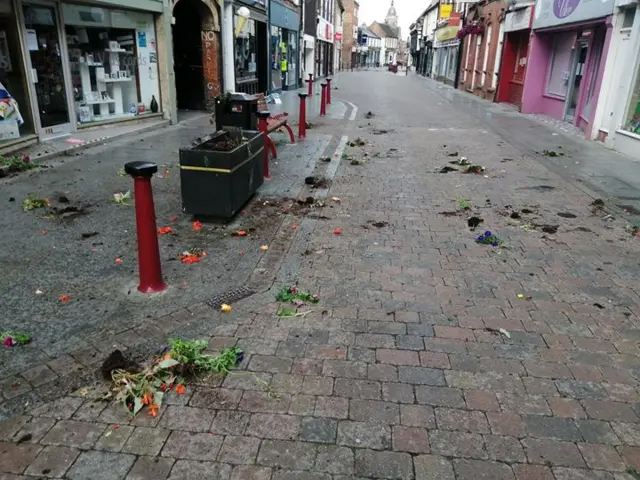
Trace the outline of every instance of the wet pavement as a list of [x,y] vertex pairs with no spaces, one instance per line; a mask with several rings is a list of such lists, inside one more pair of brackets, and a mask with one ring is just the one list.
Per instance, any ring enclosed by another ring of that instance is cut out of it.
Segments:
[[[412,75],[406,77],[377,70],[341,74],[339,81],[344,119],[317,128],[305,154],[288,145],[272,168],[283,189],[267,185],[250,208],[266,210],[257,238],[195,237],[188,219],[177,220],[175,248],[163,243],[163,258],[197,239],[214,254],[197,266],[167,268],[172,285],[186,280],[189,287],[142,306],[117,292],[125,277],[113,261],[121,246],[134,241],[120,207],[100,200],[128,183],[113,171],[125,155],[113,149],[8,183],[17,199],[43,184],[38,176],[51,175],[46,194],[66,186],[98,206],[96,217],[107,224],[104,252],[78,246],[77,231],[94,228],[90,215],[41,231],[44,220],[14,204],[2,230],[9,247],[1,261],[11,269],[2,279],[3,305],[18,326],[40,317],[33,345],[2,350],[2,412],[10,419],[0,426],[0,470],[9,479],[45,476],[74,479],[388,479],[635,480],[640,469],[639,242],[628,230],[638,196],[638,163],[541,122]],[[98,400],[108,385],[90,376],[115,343],[128,352],[152,354],[174,337],[208,339],[212,351],[235,345],[245,352],[241,364],[227,376],[193,379],[182,396],[170,396],[156,416],[127,414],[122,406]],[[120,303],[113,336],[61,356],[46,354],[57,343],[55,322],[84,330],[103,322],[97,312]],[[288,284],[319,294],[320,302],[305,308],[306,315],[281,318],[275,293]],[[232,313],[220,313],[204,304],[207,284],[249,286],[257,293],[233,304]],[[166,179],[155,179],[159,220],[179,209],[175,167]],[[153,140],[150,150],[171,151],[184,139],[186,131],[169,130]],[[305,211],[280,201],[284,197],[312,198]],[[100,285],[101,296],[88,303],[86,284]],[[322,189],[302,185],[307,176],[328,180]],[[52,283],[44,289],[37,281],[40,263]],[[214,271],[221,261],[234,271],[217,280]],[[77,303],[57,304],[58,293],[69,292]],[[476,243],[489,230],[498,246]],[[246,254],[233,261],[241,240]],[[148,317],[124,330],[137,314]],[[128,146],[137,156],[146,148],[135,144]],[[481,173],[465,173],[469,163]],[[83,176],[97,177],[78,187]]]

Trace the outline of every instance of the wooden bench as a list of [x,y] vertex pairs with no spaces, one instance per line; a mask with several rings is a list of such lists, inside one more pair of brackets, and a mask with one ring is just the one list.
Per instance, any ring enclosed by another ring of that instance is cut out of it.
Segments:
[[[287,112],[283,112],[274,116],[270,116],[267,120],[267,127],[265,133],[266,144],[274,159],[277,158],[277,152],[275,144],[269,136],[269,134],[281,129],[285,129],[289,134],[291,142],[295,144],[295,138],[294,133],[291,127],[288,123],[289,114]],[[258,100],[258,111],[268,111],[267,103],[264,94],[257,94]]]

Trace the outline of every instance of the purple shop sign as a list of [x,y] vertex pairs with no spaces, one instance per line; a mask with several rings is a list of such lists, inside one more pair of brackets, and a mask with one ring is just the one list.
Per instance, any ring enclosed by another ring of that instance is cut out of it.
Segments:
[[553,5],[553,9],[554,15],[558,18],[562,19],[567,17],[573,13],[580,3],[580,0],[554,0]]

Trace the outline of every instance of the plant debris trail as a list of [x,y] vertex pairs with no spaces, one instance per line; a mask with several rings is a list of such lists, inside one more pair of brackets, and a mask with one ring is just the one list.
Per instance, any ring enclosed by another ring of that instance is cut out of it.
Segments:
[[[634,232],[634,215],[616,207],[632,203],[607,192],[591,197],[577,186],[569,169],[548,167],[551,162],[574,162],[603,152],[543,128],[533,120],[474,99],[429,80],[372,71],[347,73],[340,77],[340,96],[357,105],[360,113],[354,122],[334,125],[335,142],[318,156],[332,158],[294,179],[300,189],[287,200],[264,197],[262,222],[267,226],[284,207],[301,213],[283,220],[265,258],[282,249],[284,261],[254,270],[253,277],[275,278],[271,289],[234,303],[228,312],[197,303],[117,338],[106,339],[96,360],[91,356],[97,348],[78,351],[12,378],[1,392],[24,402],[37,402],[35,382],[83,362],[97,369],[107,353],[138,335],[154,339],[156,348],[146,358],[158,358],[172,339],[208,341],[206,352],[235,359],[228,349],[240,348],[245,356],[228,375],[206,375],[185,382],[185,392],[169,391],[155,417],[142,411],[133,418],[120,405],[98,401],[109,384],[81,385],[72,393],[0,424],[0,473],[39,476],[44,471],[73,480],[97,478],[106,470],[110,478],[199,479],[341,479],[472,480],[570,479],[629,480],[640,470],[640,351],[640,240]],[[73,235],[74,241],[92,245],[110,234],[104,226],[84,225]],[[256,240],[255,249],[267,242],[254,238],[264,226],[235,224],[229,242]],[[326,169],[338,166],[325,198],[305,183],[305,177],[327,178]],[[3,360],[35,346],[37,335],[31,344],[2,350]],[[11,192],[17,210],[28,192]],[[7,259],[17,270],[21,261],[16,249]],[[292,246],[277,241],[293,231]],[[545,150],[566,153],[555,157],[536,153]],[[450,163],[463,157],[470,163],[456,167]],[[82,231],[100,234],[80,241]],[[364,143],[339,149],[359,137]],[[473,173],[463,173],[466,166],[482,167]],[[446,165],[459,170],[439,174]],[[196,236],[190,223],[182,230]],[[39,223],[30,228],[41,238]],[[178,241],[168,234],[161,241]]]

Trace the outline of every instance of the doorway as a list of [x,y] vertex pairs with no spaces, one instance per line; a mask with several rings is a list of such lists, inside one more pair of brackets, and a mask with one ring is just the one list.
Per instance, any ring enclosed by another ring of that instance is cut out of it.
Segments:
[[574,50],[573,63],[569,80],[569,85],[570,89],[567,96],[567,102],[565,108],[565,121],[572,123],[574,123],[577,108],[580,95],[580,89],[585,72],[588,49],[588,41],[586,40],[579,39]]
[[206,8],[199,0],[180,0],[175,5],[173,12],[175,22],[172,28],[174,59],[174,66],[177,107],[182,110],[205,110],[204,79],[203,56],[201,26],[204,17]]
[[23,5],[23,10],[26,36],[25,43],[29,52],[28,65],[36,96],[36,104],[38,115],[36,119],[40,126],[40,135],[42,139],[47,139],[68,134],[73,130],[64,72],[60,25],[56,10],[53,5],[29,3]]

